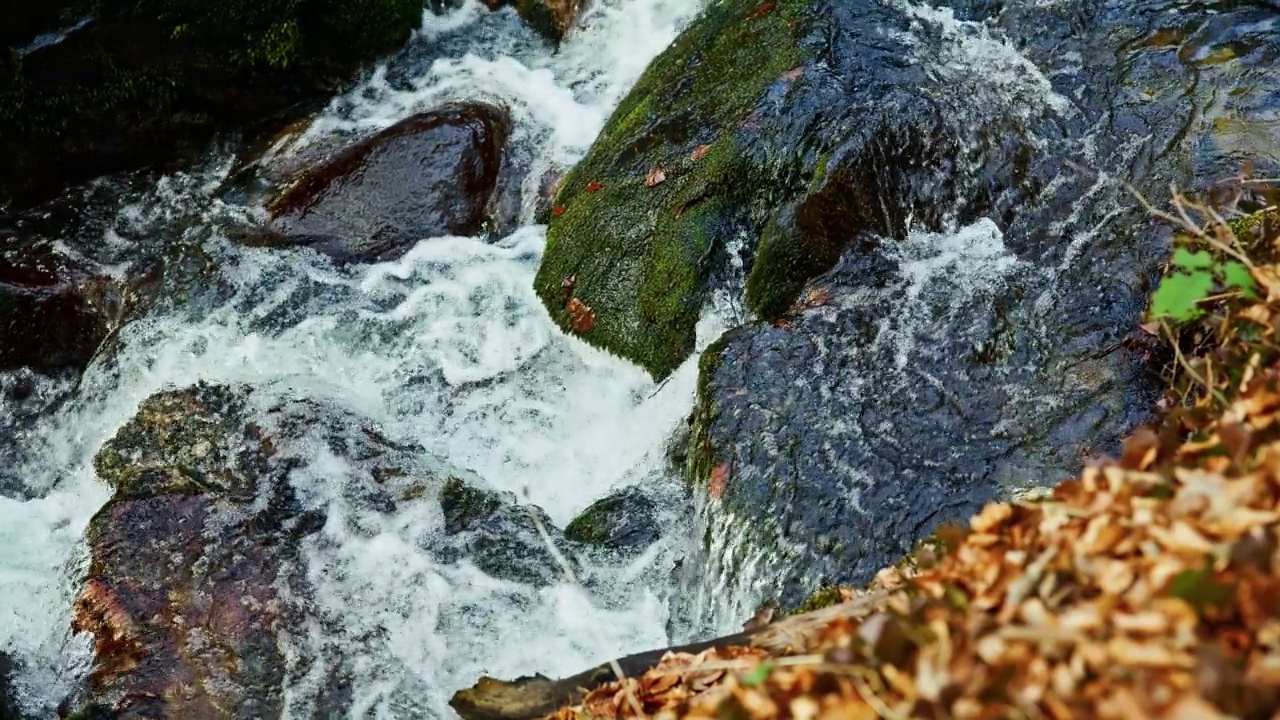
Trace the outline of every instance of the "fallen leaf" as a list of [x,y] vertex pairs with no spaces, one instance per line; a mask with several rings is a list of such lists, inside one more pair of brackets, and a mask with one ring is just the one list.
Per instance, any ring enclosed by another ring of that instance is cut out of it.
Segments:
[[760,4],[746,16],[746,19],[755,19],[772,11],[775,7],[775,3],[771,1]]
[[720,499],[727,488],[727,484],[730,476],[730,464],[726,462],[715,466],[711,472],[708,487],[708,491],[711,497],[715,499]]
[[565,211],[565,206],[555,206],[552,210],[552,215],[555,217],[559,217],[563,215]]
[[587,184],[586,189],[587,192],[593,194],[599,191],[603,187],[602,184],[596,181],[592,181]]
[[697,146],[690,156],[691,160],[698,161],[704,158],[709,152],[711,148],[711,144],[704,144]]
[[570,298],[566,306],[566,309],[570,315],[570,325],[573,331],[580,334],[590,331],[594,326],[596,315],[595,310],[590,307],[576,298]]
[[666,180],[666,173],[659,167],[654,167],[648,174],[646,177],[645,183],[647,187],[652,188],[662,183]]
[[574,291],[576,284],[576,273],[566,276],[562,281],[561,288],[566,304],[570,299]]
[[789,70],[785,71],[780,75],[780,79],[789,82],[791,82],[799,78],[803,74],[804,66],[798,66]]

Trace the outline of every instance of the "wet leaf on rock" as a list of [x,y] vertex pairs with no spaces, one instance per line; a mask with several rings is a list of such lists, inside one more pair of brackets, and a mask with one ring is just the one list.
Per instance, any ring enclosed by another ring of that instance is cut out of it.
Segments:
[[594,326],[596,315],[595,310],[576,298],[571,298],[566,305],[566,309],[570,316],[570,324],[573,331],[579,334],[585,333],[591,330]]
[[645,182],[646,187],[653,188],[664,182],[667,178],[665,171],[659,167],[655,167],[650,171],[646,177]]

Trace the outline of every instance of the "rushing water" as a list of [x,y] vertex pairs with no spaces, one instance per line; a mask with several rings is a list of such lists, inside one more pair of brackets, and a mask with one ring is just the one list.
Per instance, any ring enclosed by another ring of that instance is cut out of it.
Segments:
[[[532,225],[527,193],[524,227],[495,243],[460,237],[426,239],[399,261],[345,270],[308,251],[241,249],[220,234],[221,221],[262,212],[236,203],[219,191],[234,163],[214,157],[200,172],[165,178],[152,190],[119,206],[101,241],[125,258],[148,238],[179,232],[216,261],[224,288],[190,307],[170,302],[122,329],[111,352],[94,361],[66,402],[52,405],[13,436],[14,463],[0,474],[20,491],[0,499],[0,645],[25,667],[18,681],[28,711],[46,717],[87,663],[87,640],[69,636],[70,607],[85,565],[82,530],[110,493],[93,472],[92,457],[151,393],[200,381],[247,382],[282,395],[329,399],[375,419],[394,436],[418,442],[452,464],[473,470],[494,487],[523,492],[560,524],[619,484],[662,481],[662,445],[690,408],[697,369],[693,359],[659,388],[641,370],[556,331],[530,288],[544,241],[544,227]],[[592,592],[566,582],[543,590],[495,580],[468,565],[440,565],[414,541],[431,520],[408,511],[386,517],[349,504],[333,488],[346,469],[337,459],[319,457],[293,479],[329,506],[330,522],[308,545],[306,558],[322,613],[341,617],[354,632],[377,629],[386,639],[375,657],[361,657],[353,669],[355,715],[363,717],[448,717],[447,697],[482,674],[572,673],[614,654],[667,644],[668,613],[664,584],[685,537],[678,529],[630,566],[591,568],[609,590]],[[508,11],[490,13],[474,0],[446,17],[431,16],[405,50],[329,105],[283,153],[294,153],[382,127],[451,99],[489,99],[509,105],[515,121],[514,146],[531,160],[525,187],[533,189],[548,168],[568,165],[583,155],[613,108],[647,64],[700,9],[691,0],[610,0],[593,7],[581,29],[554,54]],[[299,715],[325,676],[317,671],[295,678],[287,701]],[[27,409],[69,391],[66,379],[39,382]],[[321,629],[292,643],[296,653],[329,642]],[[19,411],[5,391],[1,427]],[[350,535],[336,518],[357,518],[365,531]],[[720,330],[711,316],[699,333],[704,344]]]

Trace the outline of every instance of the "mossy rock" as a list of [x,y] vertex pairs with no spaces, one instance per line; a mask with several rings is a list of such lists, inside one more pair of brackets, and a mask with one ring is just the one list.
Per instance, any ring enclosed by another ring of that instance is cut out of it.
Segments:
[[445,483],[440,494],[440,504],[444,516],[446,533],[453,534],[473,529],[482,521],[497,513],[506,503],[499,493],[475,486],[455,477],[450,477]]
[[568,540],[598,547],[625,552],[630,552],[642,550],[658,540],[661,534],[658,517],[657,505],[640,488],[627,488],[596,501],[566,526],[565,536]]
[[[0,69],[0,202],[18,207],[41,201],[62,187],[107,173],[144,167],[165,167],[200,154],[213,134],[221,130],[249,128],[302,111],[305,103],[327,96],[363,64],[403,43],[422,18],[421,0],[235,0],[217,5],[189,0],[98,0],[92,3],[62,2],[5,35],[10,48]],[[86,6],[92,13],[91,21],[72,26],[57,42],[33,43],[34,34],[65,22]]]
[[771,4],[732,0],[716,3],[650,65],[631,93],[621,102],[585,159],[566,176],[555,199],[544,259],[534,286],[557,322],[570,329],[563,282],[574,275],[573,297],[597,311],[594,326],[582,335],[585,340],[640,364],[658,379],[667,376],[693,351],[695,330],[713,260],[737,222],[778,180],[744,157],[738,138],[739,129],[774,82],[802,58],[798,40],[802,16],[811,0],[783,0]]

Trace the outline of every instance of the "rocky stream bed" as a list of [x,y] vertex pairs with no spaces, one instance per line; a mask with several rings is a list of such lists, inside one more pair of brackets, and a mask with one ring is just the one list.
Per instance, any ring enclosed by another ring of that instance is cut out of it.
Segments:
[[0,718],[453,717],[449,698],[481,677],[569,676],[602,660],[733,633],[763,605],[790,611],[823,586],[865,584],[945,524],[969,518],[989,502],[1058,483],[1152,416],[1163,384],[1140,321],[1170,251],[1170,228],[1144,212],[1132,192],[1167,201],[1171,187],[1208,192],[1217,203],[1250,212],[1277,199],[1226,177],[1280,175],[1280,10],[1272,2],[891,0],[485,0],[288,0],[209,7],[184,0],[64,0],[2,14],[0,22],[0,323]]

